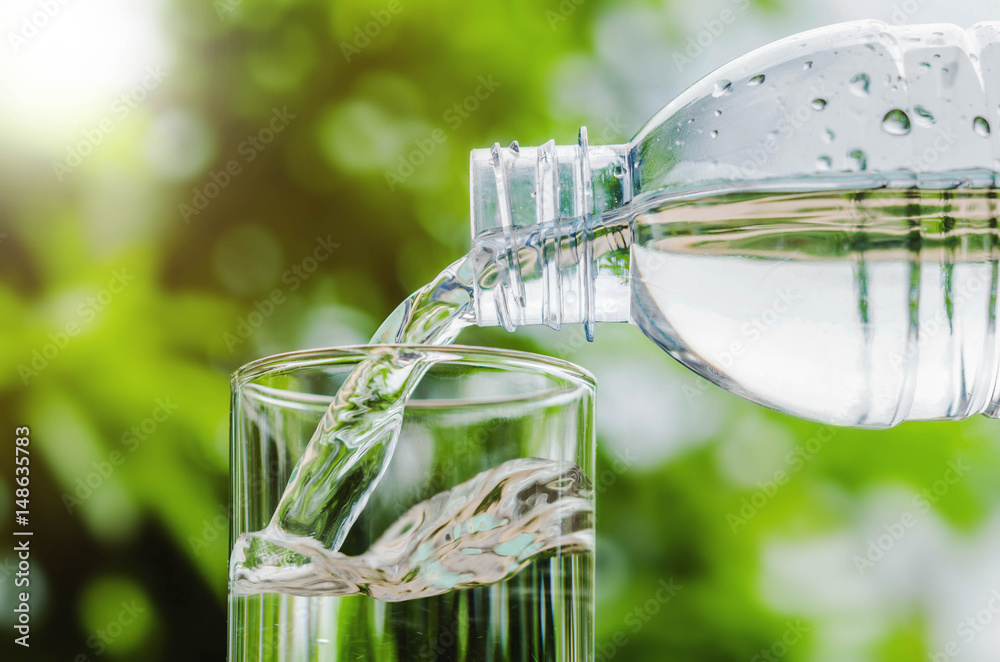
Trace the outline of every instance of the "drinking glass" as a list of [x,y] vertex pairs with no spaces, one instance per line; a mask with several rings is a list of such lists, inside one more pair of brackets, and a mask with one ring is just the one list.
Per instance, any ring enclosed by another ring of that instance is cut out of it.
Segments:
[[[591,507],[584,516],[562,521],[566,534],[583,535],[591,545],[551,549],[503,581],[410,600],[382,601],[362,594],[342,596],[300,596],[277,592],[229,597],[229,662],[278,660],[355,661],[407,661],[411,660],[591,662],[594,648],[593,489],[582,490]],[[594,466],[594,380],[587,372],[570,363],[527,353],[461,346],[413,347],[433,362],[405,407],[398,443],[384,475],[339,551],[350,556],[363,554],[391,524],[416,505],[506,462],[536,458],[578,466],[588,487]],[[353,368],[380,349],[375,346],[356,346],[289,353],[255,361],[238,370],[232,378],[231,445],[232,520],[229,549],[241,534],[262,530],[271,519],[291,473],[333,397]],[[555,496],[518,492],[517,497],[537,501]]]

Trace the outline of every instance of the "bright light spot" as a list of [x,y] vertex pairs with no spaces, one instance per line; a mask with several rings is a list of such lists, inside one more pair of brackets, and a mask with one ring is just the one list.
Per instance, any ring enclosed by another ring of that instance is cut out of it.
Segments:
[[167,68],[167,44],[158,27],[159,2],[130,2],[126,0],[98,0],[92,3],[73,0],[5,0],[0,6],[0,51],[0,87],[4,92],[0,129],[6,134],[36,143],[50,141],[55,133],[63,143],[67,133],[87,128],[106,117],[113,118],[118,98],[147,78],[150,68]]
[[200,114],[188,110],[175,108],[160,113],[153,121],[144,140],[144,156],[152,168],[164,177],[177,180],[184,180],[200,173],[208,164],[214,155],[215,139],[211,125]]

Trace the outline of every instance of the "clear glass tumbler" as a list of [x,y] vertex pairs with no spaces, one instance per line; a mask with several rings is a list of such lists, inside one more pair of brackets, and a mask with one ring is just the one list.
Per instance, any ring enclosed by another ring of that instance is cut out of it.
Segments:
[[[363,595],[309,597],[274,593],[229,597],[229,661],[406,661],[410,660],[591,662],[594,648],[593,489],[583,490],[591,506],[579,517],[563,520],[566,533],[591,544],[561,547],[558,543],[503,581],[406,601],[382,601]],[[415,505],[510,461],[539,465],[530,457],[580,468],[586,486],[594,470],[594,380],[588,373],[569,363],[531,354],[451,345],[443,348],[414,347],[434,361],[406,408],[398,444],[384,476],[339,551],[352,557],[364,553],[390,526]],[[283,354],[249,363],[234,374],[232,382],[231,452],[232,520],[229,548],[241,534],[261,530],[268,524],[294,467],[334,394],[356,365],[373,354],[371,345]],[[517,492],[518,503],[536,503],[557,497],[538,486]],[[517,535],[503,544],[513,563],[524,551]],[[483,526],[470,518],[456,526]]]

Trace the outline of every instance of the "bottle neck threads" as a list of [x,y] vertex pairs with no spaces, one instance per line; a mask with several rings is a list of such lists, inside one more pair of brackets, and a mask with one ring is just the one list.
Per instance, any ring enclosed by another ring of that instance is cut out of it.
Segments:
[[[558,330],[562,324],[584,323],[588,339],[593,340],[595,321],[628,321],[628,273],[621,267],[631,241],[628,221],[615,212],[631,201],[634,189],[631,151],[628,145],[589,146],[586,129],[581,127],[578,144],[557,146],[552,140],[539,147],[520,147],[516,141],[505,147],[495,144],[492,148],[472,150],[470,169],[471,209],[476,318],[479,326],[502,326],[510,331],[518,326],[544,324]],[[613,252],[614,260],[601,259]]]

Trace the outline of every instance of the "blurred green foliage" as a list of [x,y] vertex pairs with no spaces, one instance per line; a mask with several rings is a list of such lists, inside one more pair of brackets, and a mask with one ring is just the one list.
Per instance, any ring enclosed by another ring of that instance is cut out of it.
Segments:
[[[224,657],[227,550],[228,375],[246,360],[280,351],[364,341],[396,303],[468,249],[468,150],[500,142],[573,142],[579,124],[589,123],[592,142],[624,141],[651,112],[636,90],[662,89],[660,103],[710,66],[707,55],[682,72],[661,66],[637,85],[620,60],[653,36],[669,54],[685,49],[691,10],[679,3],[589,1],[477,3],[448,1],[168,0],[155,19],[169,45],[165,79],[63,178],[53,166],[112,105],[78,118],[68,137],[32,148],[28,137],[0,160],[0,318],[5,321],[0,353],[3,421],[31,427],[34,660],[216,660]],[[739,402],[680,370],[631,328],[600,329],[594,346],[579,342],[580,332],[472,330],[461,341],[556,353],[595,370],[601,384],[614,384],[622,365],[640,365],[625,379],[665,394],[656,408],[624,410],[614,391],[601,396],[600,464],[609,477],[599,497],[599,639],[602,659],[749,660],[763,651],[788,660],[914,660],[932,651],[965,614],[943,613],[937,598],[948,604],[989,575],[989,532],[996,529],[1000,464],[993,421],[905,426],[888,432],[822,429]],[[759,31],[784,5],[769,0],[753,4],[732,32],[756,30],[761,44],[779,35]],[[917,522],[869,568],[857,561],[910,510]],[[146,611],[109,641],[93,638],[119,619],[120,604],[135,601]],[[941,483],[951,461],[971,467],[923,510],[917,495]],[[12,453],[6,453],[0,478],[0,503],[11,506]],[[661,580],[683,587],[665,604],[654,599]],[[614,468],[631,444],[643,451],[623,472]],[[777,645],[799,621],[803,633],[778,656]],[[314,252],[323,240],[338,245],[327,260]],[[0,574],[6,589],[12,580],[9,562]],[[787,482],[772,487],[777,471],[786,471]]]

